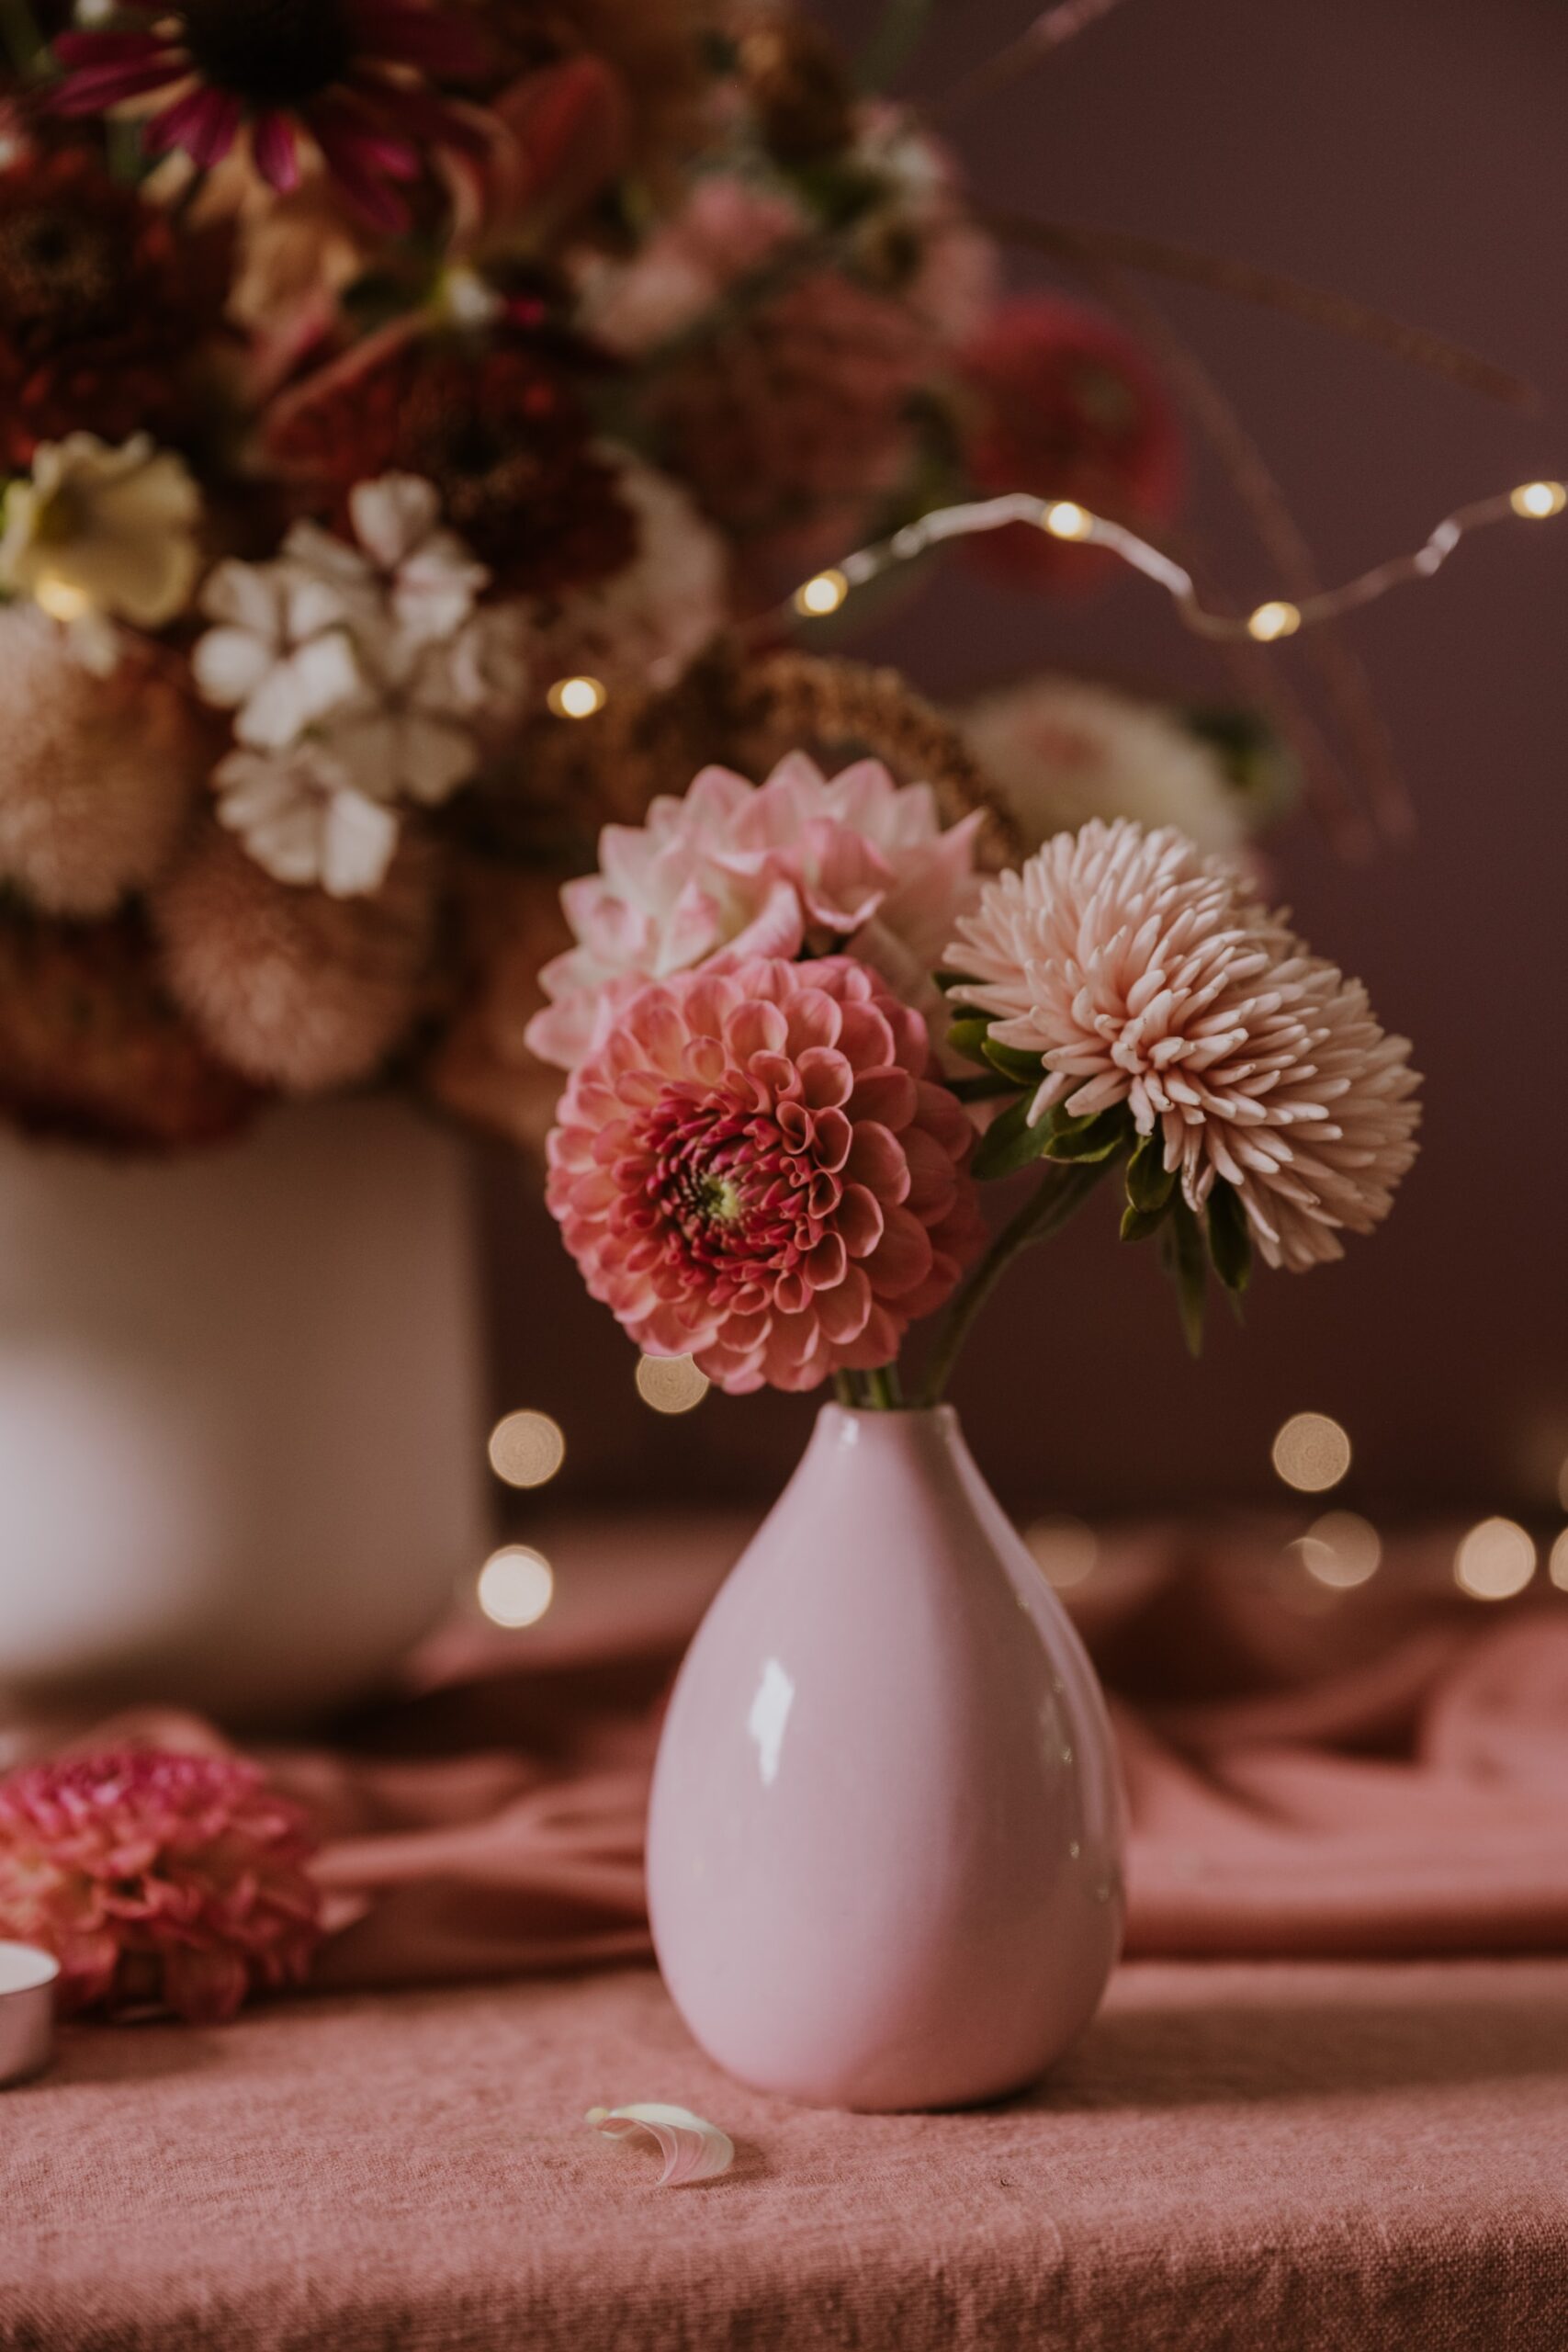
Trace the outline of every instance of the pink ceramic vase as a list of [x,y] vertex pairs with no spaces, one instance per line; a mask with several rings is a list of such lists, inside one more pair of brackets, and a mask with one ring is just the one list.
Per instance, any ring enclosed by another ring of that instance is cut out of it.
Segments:
[[708,2055],[746,2082],[810,2104],[873,2110],[946,2107],[984,2101],[1028,2085],[1059,2055],[1094,2013],[1120,1946],[1123,1813],[1108,1719],[1092,1668],[1063,1610],[980,1476],[952,1410],[866,1413],[826,1407],[795,1476],[710,1609],[680,1673],[660,1747],[649,1828],[649,1902],[657,1952],[674,2003]]

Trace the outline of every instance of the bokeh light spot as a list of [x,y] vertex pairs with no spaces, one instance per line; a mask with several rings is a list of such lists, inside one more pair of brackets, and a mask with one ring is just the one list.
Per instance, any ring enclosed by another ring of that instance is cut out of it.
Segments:
[[509,1485],[524,1489],[541,1487],[557,1475],[565,1458],[566,1442],[560,1427],[550,1416],[529,1408],[508,1413],[493,1429],[489,1442],[489,1460],[495,1474]]
[[1351,1443],[1343,1427],[1328,1416],[1315,1412],[1301,1412],[1292,1416],[1277,1432],[1270,1453],[1275,1471],[1286,1484],[1302,1492],[1321,1492],[1337,1485],[1345,1477],[1351,1461]]
[[1382,1542],[1376,1529],[1365,1519],[1352,1512],[1334,1511],[1317,1520],[1294,1547],[1308,1573],[1320,1584],[1335,1589],[1349,1589],[1367,1582],[1376,1571],[1382,1559]]
[[1093,1530],[1082,1521],[1070,1516],[1055,1516],[1040,1519],[1028,1528],[1024,1540],[1049,1583],[1056,1589],[1067,1589],[1083,1582],[1093,1573],[1099,1558],[1099,1541]]
[[554,1595],[554,1573],[546,1555],[527,1545],[507,1545],[492,1555],[479,1573],[476,1589],[479,1609],[491,1622],[509,1630],[525,1628],[538,1622],[547,1611]]
[[635,1380],[640,1396],[652,1409],[670,1416],[686,1413],[703,1402],[712,1384],[688,1356],[663,1358],[645,1355],[639,1361]]
[[1461,1589],[1473,1598],[1485,1600],[1507,1600],[1523,1591],[1532,1579],[1538,1563],[1535,1542],[1524,1528],[1507,1518],[1492,1517],[1473,1526],[1461,1539],[1455,1554],[1454,1577]]

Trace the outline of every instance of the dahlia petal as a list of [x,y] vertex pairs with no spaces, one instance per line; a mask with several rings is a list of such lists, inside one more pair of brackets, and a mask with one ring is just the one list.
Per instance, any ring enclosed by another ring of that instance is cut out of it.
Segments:
[[851,1257],[863,1260],[874,1249],[881,1238],[884,1227],[884,1214],[875,1193],[864,1184],[850,1183],[844,1187],[836,1217],[837,1227]]
[[908,1165],[900,1141],[892,1132],[873,1120],[857,1124],[844,1171],[851,1182],[867,1187],[883,1204],[901,1203],[909,1190]]
[[930,1272],[932,1253],[929,1234],[918,1217],[906,1209],[895,1206],[886,1210],[884,1235],[863,1264],[877,1297],[884,1301],[913,1289]]
[[943,1088],[931,1087],[917,1094],[917,1081],[906,1071],[897,1068],[860,1071],[856,1076],[849,1105],[851,1115],[857,1120],[873,1120],[897,1133],[907,1127],[915,1116],[918,1103],[931,1096],[957,1110],[958,1106]]
[[856,1340],[863,1333],[873,1311],[874,1300],[871,1283],[860,1266],[849,1266],[840,1281],[821,1292],[816,1300],[818,1317],[824,1336],[837,1348]]
[[815,1161],[818,1169],[835,1176],[845,1168],[851,1153],[856,1130],[854,1124],[839,1110],[829,1109],[816,1115],[814,1122]]
[[728,1052],[736,1062],[745,1065],[754,1054],[781,1054],[787,1042],[788,1022],[777,1004],[752,998],[738,1004],[726,1022],[725,1041]]
[[803,1100],[813,1109],[835,1108],[848,1102],[854,1088],[854,1074],[847,1058],[829,1046],[809,1045],[802,1051],[791,1051],[800,1080]]

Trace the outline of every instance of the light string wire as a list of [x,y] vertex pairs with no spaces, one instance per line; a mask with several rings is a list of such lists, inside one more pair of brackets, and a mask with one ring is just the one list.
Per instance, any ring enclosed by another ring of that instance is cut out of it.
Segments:
[[1215,611],[1205,605],[1188,569],[1126,527],[1068,500],[1054,500],[1019,492],[934,509],[884,538],[861,548],[802,582],[778,607],[776,616],[828,617],[856,590],[946,542],[1019,524],[1036,526],[1063,542],[1101,546],[1167,591],[1190,630],[1210,642],[1269,644],[1366,605],[1404,582],[1432,579],[1466,535],[1504,520],[1549,520],[1568,507],[1568,490],[1561,481],[1540,480],[1466,504],[1442,518],[1417,549],[1382,561],[1341,585],[1298,600],[1270,597],[1244,616]]
[[[750,626],[759,632],[795,618],[822,619],[836,614],[855,591],[950,541],[1019,524],[1039,527],[1059,541],[1101,547],[1166,590],[1190,630],[1212,643],[1269,645],[1366,605],[1402,583],[1433,579],[1466,536],[1504,520],[1551,520],[1568,509],[1568,485],[1541,478],[1466,504],[1441,518],[1417,549],[1387,559],[1337,587],[1295,601],[1280,596],[1267,599],[1244,616],[1216,611],[1203,603],[1191,573],[1173,558],[1127,528],[1073,502],[1018,492],[939,507],[815,573]],[[587,719],[604,707],[609,694],[601,680],[586,674],[558,679],[548,691],[547,704],[557,718]]]

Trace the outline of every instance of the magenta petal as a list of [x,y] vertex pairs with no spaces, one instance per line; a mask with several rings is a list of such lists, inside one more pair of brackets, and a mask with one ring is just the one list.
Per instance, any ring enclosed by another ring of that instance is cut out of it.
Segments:
[[231,150],[243,111],[239,98],[201,85],[183,96],[151,119],[143,129],[143,142],[150,153],[159,153],[181,147],[201,169],[209,169]]
[[406,229],[411,217],[408,207],[373,169],[367,167],[352,134],[345,134],[341,126],[314,113],[310,123],[332,176],[349,203],[372,226],[395,235]]
[[115,32],[85,30],[62,32],[52,45],[57,61],[69,69],[95,70],[124,63],[138,63],[153,55],[165,53],[170,46],[165,37],[152,30]]
[[117,65],[91,68],[73,74],[53,92],[50,101],[52,111],[67,117],[100,113],[121,101],[165,86],[184,78],[186,70],[183,62],[161,50],[158,55],[141,66]]
[[265,181],[279,194],[288,194],[300,185],[301,172],[293,124],[286,115],[275,109],[260,115],[251,126],[252,151],[257,171]]
[[488,156],[495,143],[493,131],[483,120],[469,118],[461,108],[426,91],[367,77],[359,85],[378,116],[424,143],[453,148],[477,156]]
[[440,11],[406,0],[347,0],[344,12],[360,53],[387,58],[438,74],[466,79],[482,73],[490,60],[490,47],[475,26],[464,23],[449,10]]
[[311,108],[306,119],[325,151],[330,140],[333,156],[362,172],[404,180],[418,178],[422,166],[418,149],[411,141],[384,128],[362,107],[339,96],[322,100]]

